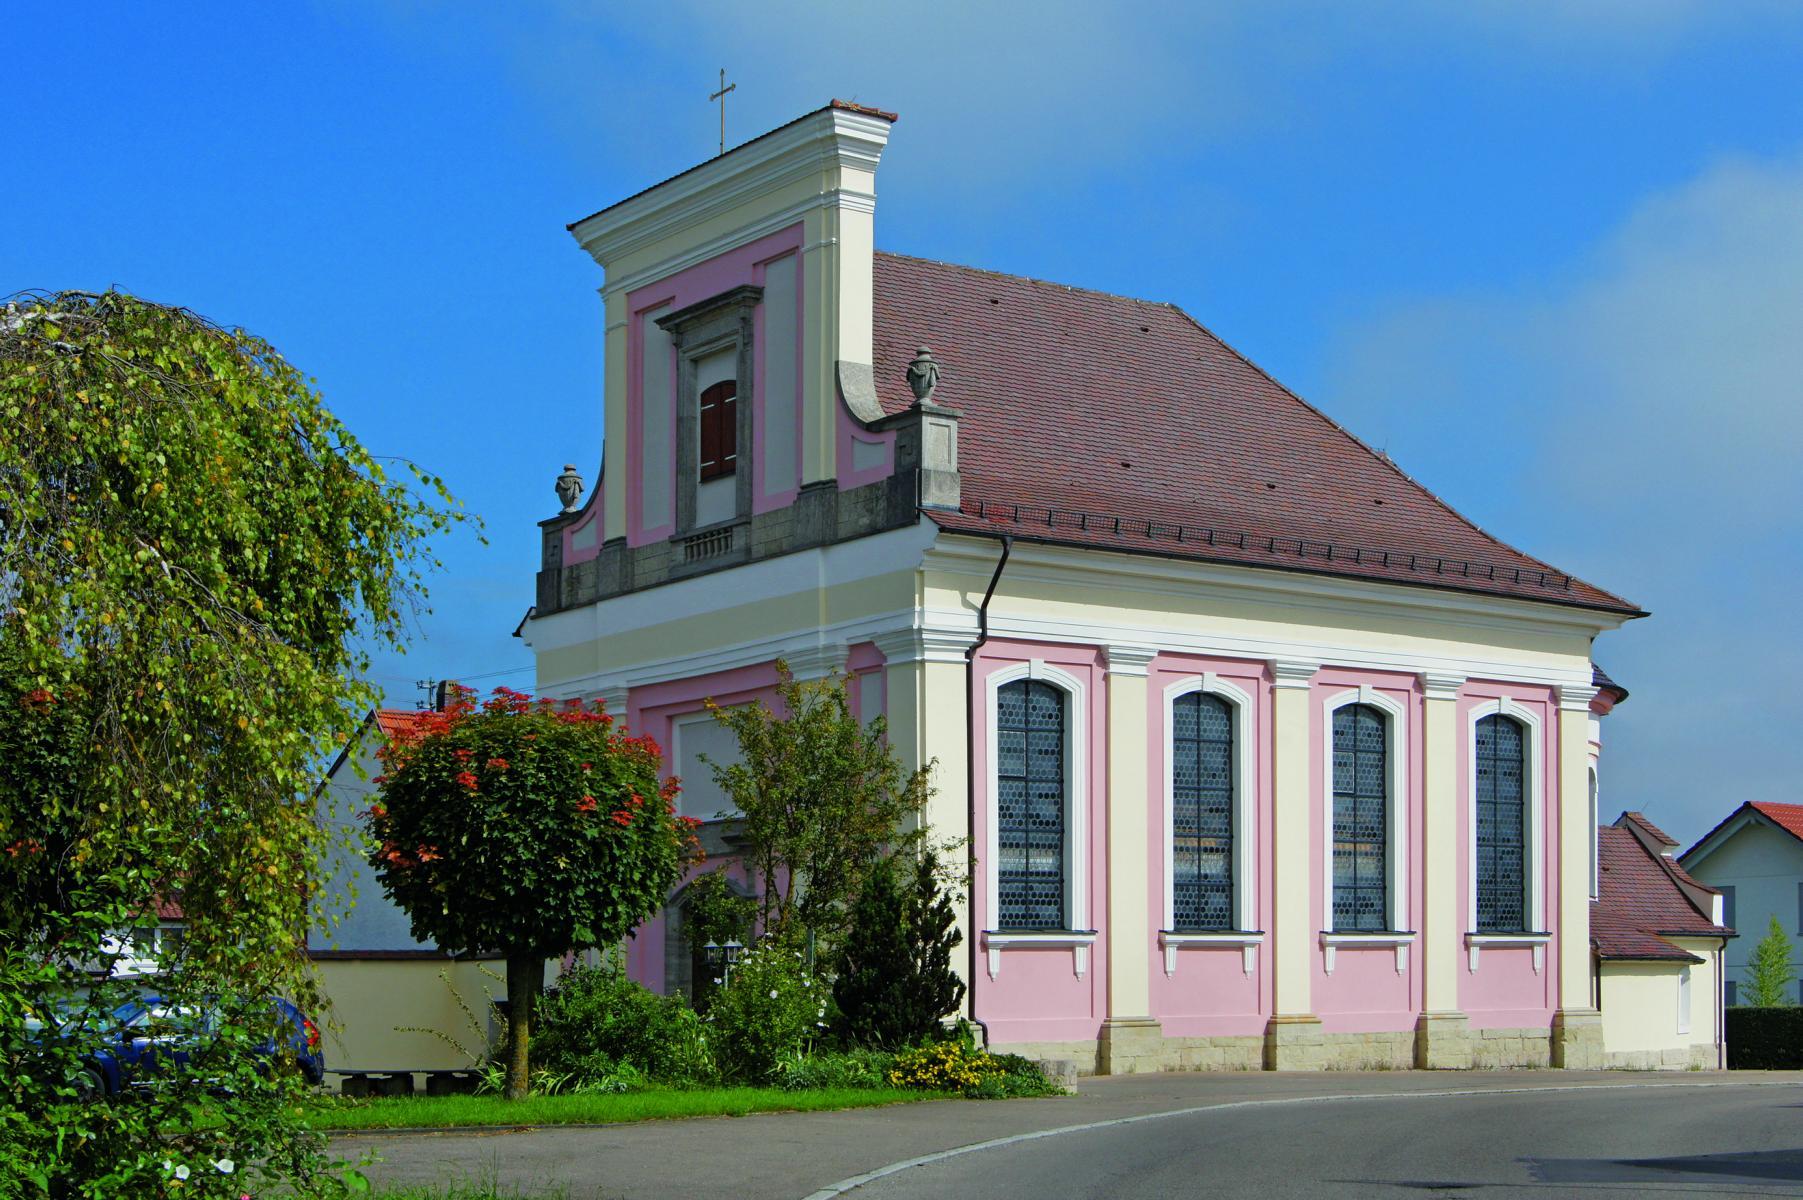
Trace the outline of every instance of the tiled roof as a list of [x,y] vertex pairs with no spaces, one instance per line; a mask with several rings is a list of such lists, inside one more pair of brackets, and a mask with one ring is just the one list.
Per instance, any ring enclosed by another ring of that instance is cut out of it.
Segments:
[[1751,806],[1794,836],[1803,839],[1803,805],[1753,801]]
[[1591,905],[1591,943],[1603,959],[1701,961],[1661,936],[1728,936],[1732,931],[1716,925],[1687,898],[1678,882],[1690,880],[1674,862],[1649,852],[1630,830],[1613,826],[1599,827],[1599,896]]
[[901,369],[920,345],[929,345],[943,372],[935,401],[963,412],[960,434],[961,511],[928,514],[944,529],[1171,557],[1211,560],[1503,595],[1638,615],[1634,604],[1567,575],[1487,534],[1174,306],[881,252],[875,259],[875,355],[879,400],[892,413],[912,402]]
[[1629,820],[1635,822],[1655,840],[1667,846],[1676,847],[1679,843],[1653,823],[1641,812],[1631,810],[1623,812],[1621,819]]
[[1593,662],[1593,672],[1592,685],[1600,689],[1614,693],[1615,703],[1626,700],[1630,694],[1628,690],[1610,677],[1599,665]]
[[420,721],[430,714],[419,710],[399,709],[377,709],[375,715],[378,726],[384,736],[391,739],[405,739],[417,732]]

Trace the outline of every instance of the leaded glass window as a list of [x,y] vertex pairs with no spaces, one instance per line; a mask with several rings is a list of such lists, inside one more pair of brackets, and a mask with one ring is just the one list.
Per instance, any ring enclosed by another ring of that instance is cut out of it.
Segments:
[[1515,932],[1525,930],[1526,858],[1526,741],[1524,728],[1516,719],[1492,714],[1476,722],[1475,817],[1477,932]]
[[1233,706],[1215,696],[1193,693],[1178,698],[1173,705],[1172,750],[1172,856],[1173,924],[1179,930],[1234,929],[1233,825],[1235,720]]
[[997,715],[997,928],[1015,930],[1066,928],[1066,693],[1041,681],[1017,680],[998,688]]
[[1389,928],[1388,899],[1388,842],[1390,773],[1387,718],[1378,710],[1362,703],[1337,708],[1333,720],[1333,916],[1336,931],[1384,931]]

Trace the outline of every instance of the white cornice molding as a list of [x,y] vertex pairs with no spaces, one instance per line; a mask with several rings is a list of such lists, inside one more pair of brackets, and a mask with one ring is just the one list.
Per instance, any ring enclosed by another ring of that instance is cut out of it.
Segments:
[[1106,647],[1107,675],[1115,676],[1147,677],[1150,664],[1161,651],[1157,646],[1111,643]]
[[[719,216],[760,196],[824,171],[836,175],[845,169],[874,173],[890,134],[890,121],[845,109],[826,108],[761,137],[575,223],[571,231],[577,242],[603,265]],[[837,179],[805,207],[841,206],[873,212],[875,196],[863,188],[837,186]]]
[[1584,683],[1559,683],[1558,688],[1558,706],[1561,711],[1589,712],[1590,704],[1600,690],[1586,680]]
[[[1169,594],[1193,601],[1201,596],[1269,603],[1275,594],[1285,605],[1343,613],[1403,615],[1417,623],[1424,621],[1568,635],[1580,630],[1591,635],[1620,627],[1628,618],[1624,615],[1535,600],[1273,568],[1015,542],[1007,577],[1012,581],[1127,586],[1143,594]],[[962,570],[987,577],[995,561],[990,539],[945,532],[929,551],[926,564],[929,569]]]
[[1461,672],[1428,670],[1420,673],[1425,699],[1432,701],[1451,701],[1457,699],[1460,690],[1467,681],[1467,676]]
[[849,643],[842,639],[823,639],[813,646],[793,649],[782,656],[796,680],[819,679],[843,671],[847,657]]
[[1280,689],[1308,689],[1321,668],[1321,662],[1313,659],[1283,658],[1273,658],[1268,661],[1273,677],[1273,687]]

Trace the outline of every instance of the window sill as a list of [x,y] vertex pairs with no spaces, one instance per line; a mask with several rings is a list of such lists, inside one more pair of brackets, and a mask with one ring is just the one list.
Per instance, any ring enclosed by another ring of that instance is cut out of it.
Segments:
[[1533,969],[1537,975],[1543,970],[1545,949],[1552,935],[1548,932],[1537,932],[1527,931],[1500,933],[1466,933],[1465,940],[1468,952],[1468,972],[1477,973],[1481,951],[1484,947],[1499,948],[1531,947],[1532,951]]
[[1237,948],[1241,950],[1243,972],[1249,976],[1254,972],[1258,949],[1263,943],[1265,936],[1263,931],[1212,930],[1203,931],[1160,930],[1159,941],[1163,951],[1164,967],[1167,977],[1175,977],[1178,950],[1189,948]]
[[1025,949],[1029,948],[1068,949],[1072,950],[1074,975],[1080,980],[1086,975],[1090,950],[1098,936],[1096,930],[985,930],[982,935],[986,956],[989,977],[994,980],[1000,976],[1003,949]]
[[1325,973],[1331,975],[1336,967],[1336,952],[1341,949],[1390,948],[1394,951],[1396,973],[1406,974],[1410,947],[1418,936],[1414,931],[1393,931],[1345,932],[1323,931],[1320,936],[1320,943],[1323,949],[1323,965]]

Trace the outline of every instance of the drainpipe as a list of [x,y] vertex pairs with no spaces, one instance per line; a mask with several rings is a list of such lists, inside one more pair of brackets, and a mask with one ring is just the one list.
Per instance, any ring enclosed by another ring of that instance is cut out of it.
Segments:
[[973,918],[968,939],[967,996],[970,1019],[982,1032],[984,1049],[988,1047],[990,1039],[987,1027],[975,1014],[975,993],[978,976],[978,931],[975,926],[974,884],[976,877],[975,853],[977,812],[976,798],[977,766],[975,755],[975,657],[989,639],[988,609],[994,593],[1011,554],[1012,536],[1004,534],[1001,538],[1001,553],[978,609],[978,636],[966,650],[967,814],[968,845],[967,862],[967,878],[971,881],[972,893],[968,898],[968,910]]

